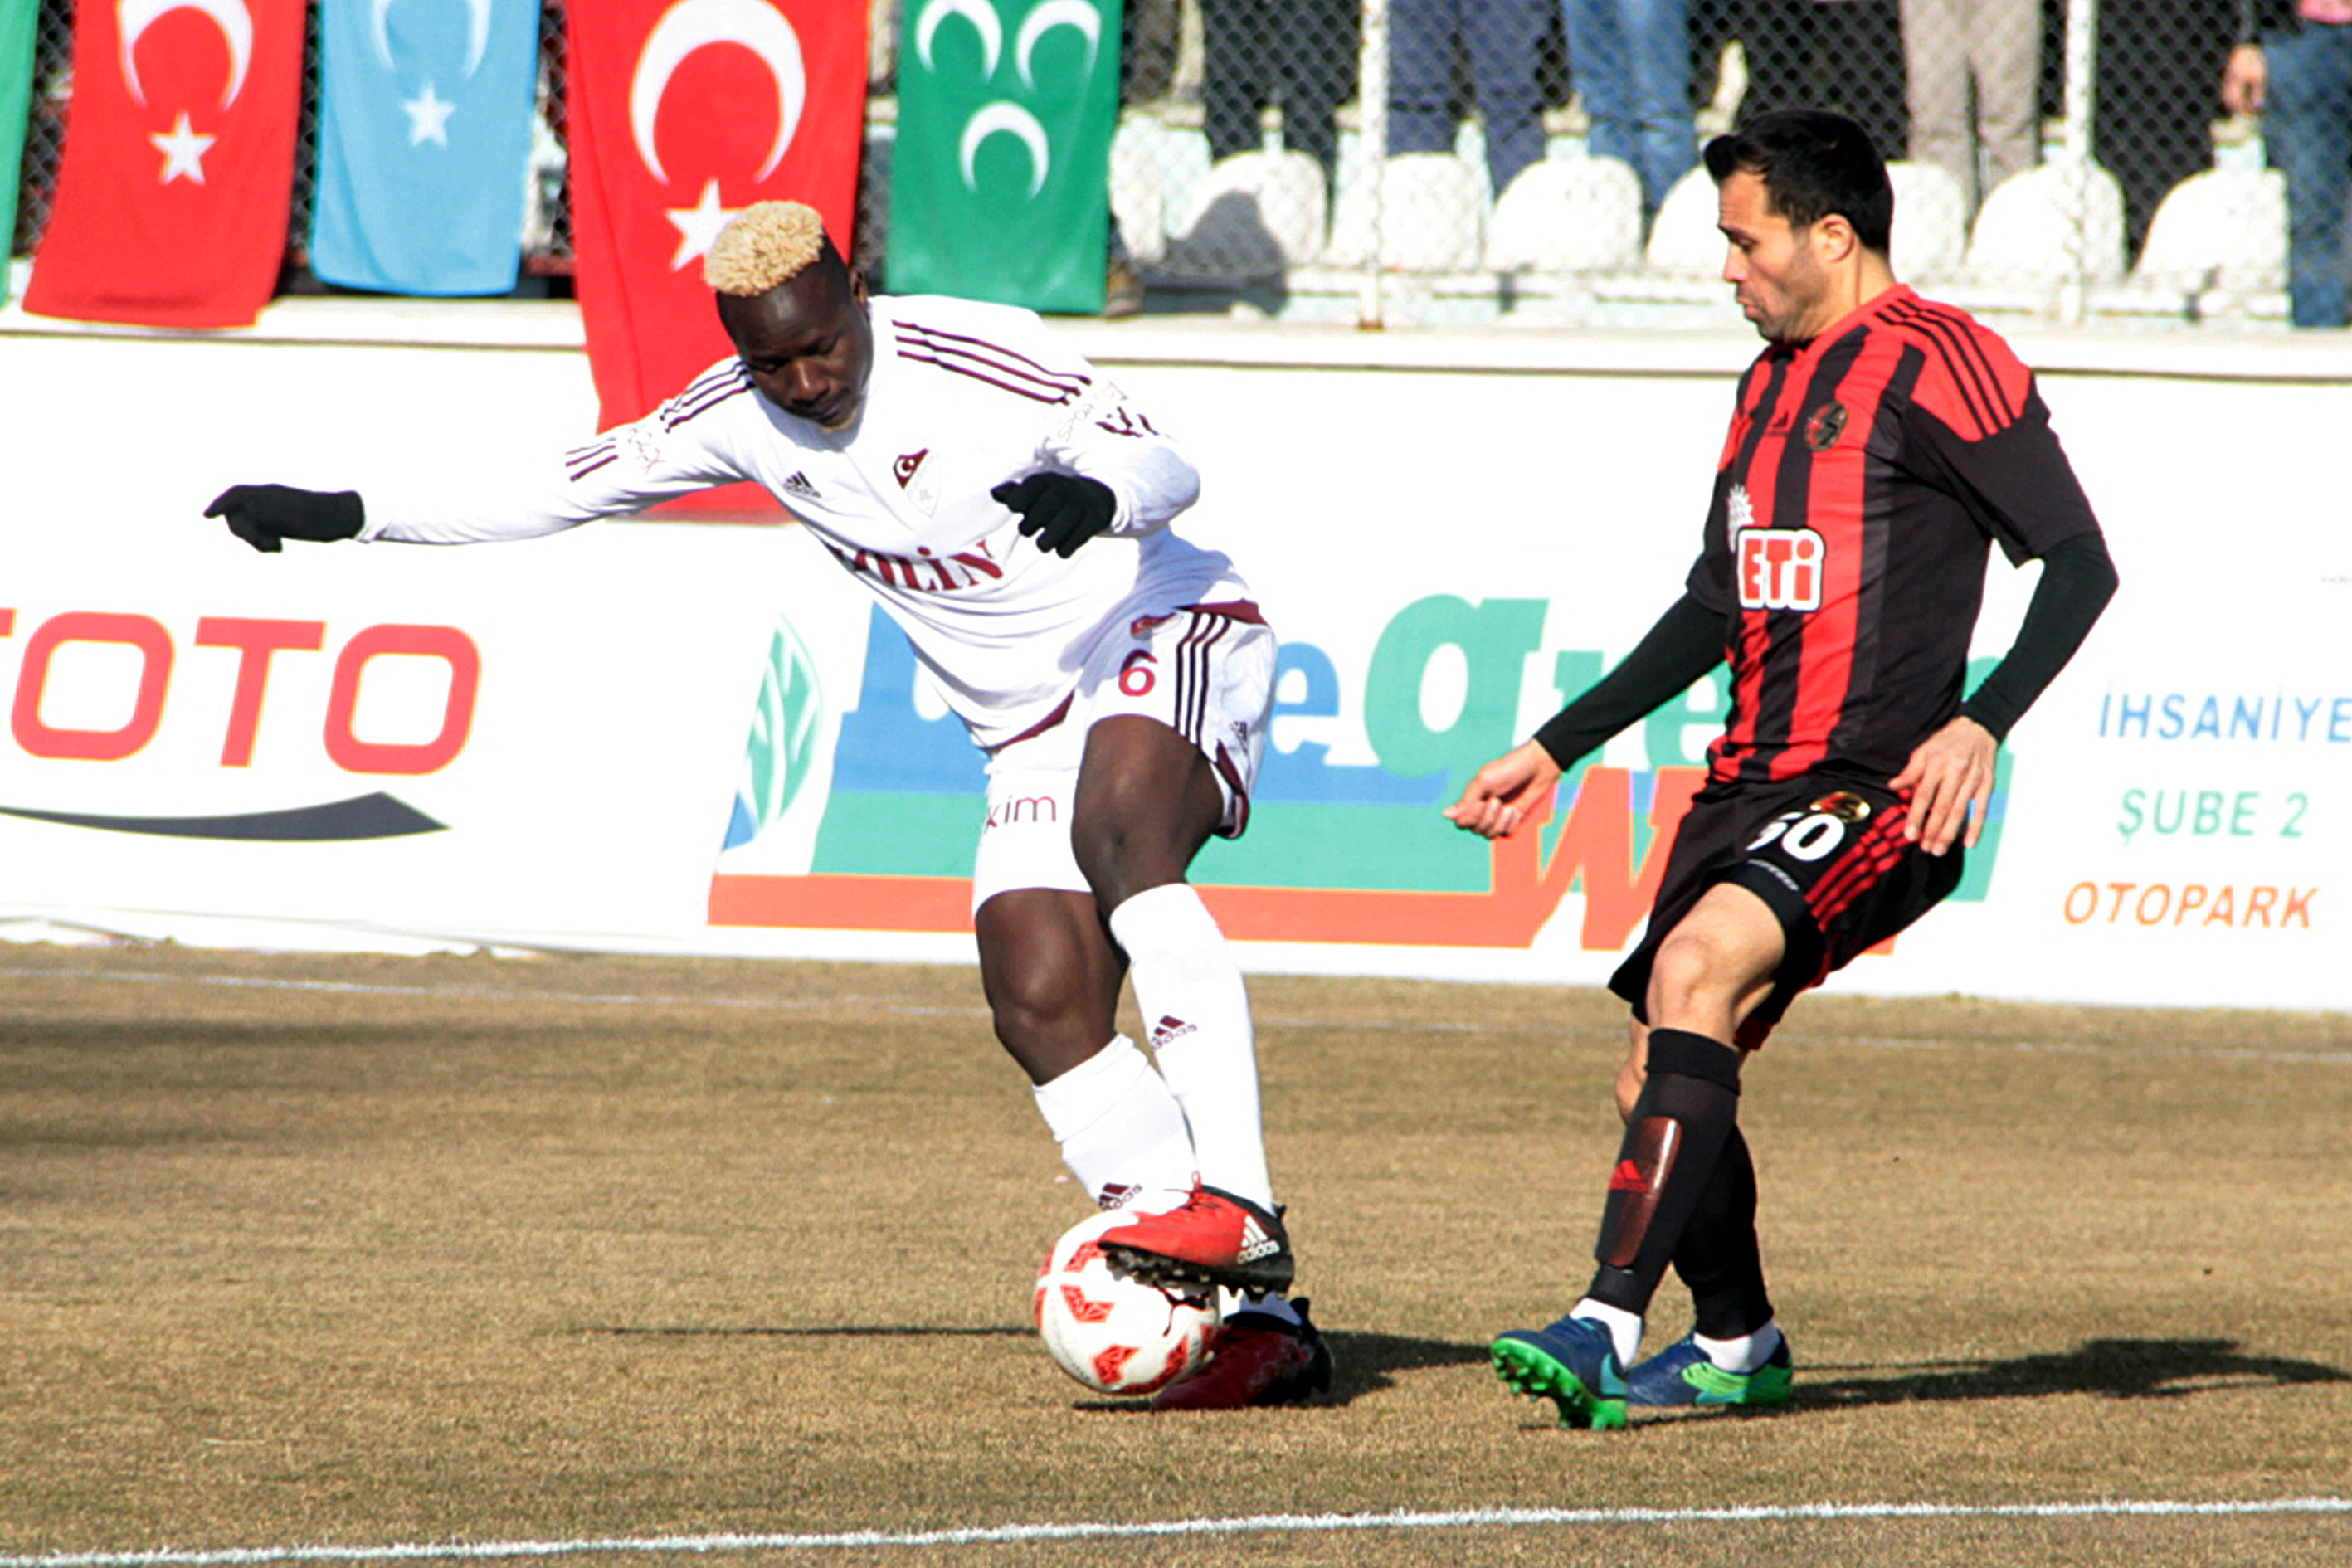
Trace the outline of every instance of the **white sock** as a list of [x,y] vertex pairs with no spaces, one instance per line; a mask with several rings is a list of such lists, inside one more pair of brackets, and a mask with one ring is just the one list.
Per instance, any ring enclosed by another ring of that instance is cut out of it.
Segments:
[[1093,1201],[1118,1200],[1147,1189],[1190,1187],[1197,1165],[1183,1112],[1173,1094],[1132,1040],[1121,1033],[1090,1058],[1032,1090],[1039,1110],[1060,1148],[1065,1163]]
[[1244,980],[1213,917],[1191,885],[1179,882],[1150,889],[1126,900],[1108,917],[1111,933],[1130,960],[1130,982],[1160,1069],[1189,1122],[1202,1181],[1271,1208],[1274,1199],[1264,1149],[1253,1030]]
[[1759,1369],[1775,1352],[1783,1340],[1776,1323],[1769,1322],[1749,1334],[1731,1339],[1713,1339],[1693,1333],[1694,1344],[1718,1368],[1727,1372],[1745,1373]]
[[1608,1328],[1612,1337],[1621,1369],[1630,1369],[1635,1363],[1643,1329],[1643,1316],[1587,1298],[1580,1300],[1569,1315],[1600,1322]]

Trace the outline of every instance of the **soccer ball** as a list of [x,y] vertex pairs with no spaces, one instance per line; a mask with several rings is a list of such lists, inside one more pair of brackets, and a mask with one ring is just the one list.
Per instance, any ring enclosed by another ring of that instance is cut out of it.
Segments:
[[1102,1232],[1129,1222],[1134,1216],[1123,1209],[1092,1215],[1071,1227],[1056,1241],[1037,1275],[1034,1314],[1040,1337],[1056,1364],[1076,1380],[1098,1393],[1124,1395],[1149,1394],[1183,1375],[1205,1361],[1207,1338],[1219,1319],[1213,1299],[1179,1296],[1115,1268],[1097,1243]]

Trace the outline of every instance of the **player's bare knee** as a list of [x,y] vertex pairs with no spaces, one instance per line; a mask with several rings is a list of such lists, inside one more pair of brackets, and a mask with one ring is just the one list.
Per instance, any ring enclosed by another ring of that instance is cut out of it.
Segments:
[[995,1035],[1003,1046],[1017,1057],[1032,1043],[1053,1032],[1060,1016],[1067,1010],[1066,998],[1055,997],[1046,987],[1015,975],[984,975],[984,988]]
[[1074,1005],[1068,996],[1040,988],[990,986],[988,995],[993,1028],[1000,1044],[1027,1072],[1033,1082],[1045,1083],[1091,1058],[1112,1036],[1111,1025],[1089,1016],[1090,1009]]
[[1134,895],[1183,879],[1192,855],[1185,846],[1165,834],[1118,817],[1093,821],[1084,815],[1073,825],[1072,844],[1075,858],[1105,916]]
[[1647,1013],[1653,1026],[1675,1024],[1703,1012],[1719,1009],[1739,990],[1742,977],[1735,972],[1729,954],[1717,943],[1702,933],[1678,930],[1667,937],[1654,960],[1649,978]]
[[1083,817],[1073,826],[1072,844],[1075,860],[1094,893],[1100,911],[1106,916],[1146,886],[1135,876],[1131,837],[1119,825],[1092,826]]

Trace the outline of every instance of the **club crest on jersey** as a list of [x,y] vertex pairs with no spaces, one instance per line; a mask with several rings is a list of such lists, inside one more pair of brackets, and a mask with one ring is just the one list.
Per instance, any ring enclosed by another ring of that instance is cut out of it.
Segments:
[[1816,411],[1809,419],[1805,427],[1805,438],[1808,446],[1815,452],[1824,451],[1835,445],[1846,427],[1849,415],[1842,404],[1832,401]]
[[929,447],[898,456],[892,463],[892,475],[912,503],[927,517],[935,514],[938,499],[938,489],[934,474],[927,470],[927,461],[931,454]]

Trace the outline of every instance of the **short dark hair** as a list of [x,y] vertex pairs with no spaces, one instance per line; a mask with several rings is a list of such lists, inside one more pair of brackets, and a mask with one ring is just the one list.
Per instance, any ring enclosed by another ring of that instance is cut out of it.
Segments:
[[1885,165],[1864,129],[1845,116],[1818,110],[1791,109],[1765,111],[1706,143],[1704,163],[1718,186],[1736,171],[1760,176],[1773,212],[1802,229],[1832,214],[1845,217],[1864,247],[1884,254],[1889,247],[1894,200]]

